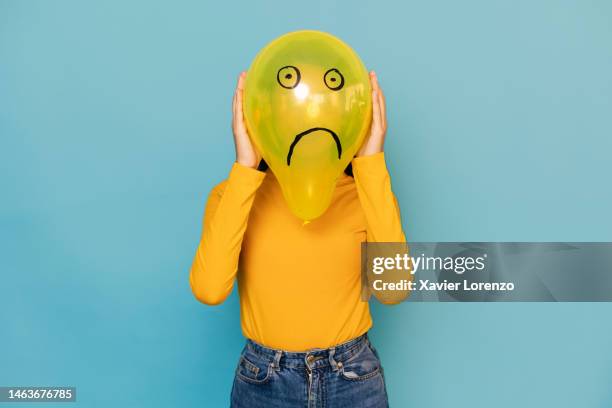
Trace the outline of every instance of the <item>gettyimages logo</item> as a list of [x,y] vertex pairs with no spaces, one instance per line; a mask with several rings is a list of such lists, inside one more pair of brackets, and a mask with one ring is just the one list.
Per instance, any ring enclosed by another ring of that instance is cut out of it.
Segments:
[[460,256],[454,257],[448,256],[444,257],[440,256],[426,256],[424,253],[417,257],[410,256],[406,253],[401,254],[397,254],[393,257],[374,257],[372,263],[372,272],[375,274],[381,274],[388,270],[402,270],[409,271],[413,275],[420,271],[451,271],[459,275],[463,274],[470,271],[483,271],[486,267],[485,263],[488,255],[485,253],[478,257],[468,256]]

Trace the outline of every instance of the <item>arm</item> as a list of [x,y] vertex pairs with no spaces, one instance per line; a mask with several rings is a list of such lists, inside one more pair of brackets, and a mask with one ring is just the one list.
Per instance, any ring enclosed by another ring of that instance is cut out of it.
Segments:
[[252,204],[257,190],[266,174],[255,170],[261,158],[251,142],[244,123],[242,108],[244,81],[246,75],[243,71],[239,77],[233,100],[233,120],[232,125],[236,154],[236,162],[233,166],[228,179],[213,189],[210,194],[206,206],[201,239],[190,272],[190,284],[195,297],[202,302],[211,305],[218,304],[224,301],[232,289],[236,274],[242,242]]
[[208,199],[205,212],[201,239],[194,258],[190,273],[190,284],[195,297],[205,304],[214,305],[223,302],[231,292],[235,279],[243,237],[247,224],[250,211],[256,192],[264,177],[265,173],[235,163],[232,168],[228,180],[215,187],[211,192]]
[[[373,71],[371,75],[372,93],[372,123],[370,132],[352,163],[358,195],[366,220],[366,238],[368,242],[389,242],[404,243],[405,247],[402,251],[408,252],[405,235],[403,231],[398,203],[392,191],[390,178],[386,167],[383,149],[386,132],[386,117],[384,96],[379,86],[376,75]],[[399,303],[410,295],[408,291],[382,291],[373,293],[382,303],[389,304]],[[384,274],[375,278],[389,282],[397,282],[403,279],[413,280],[413,275],[404,271],[388,271]],[[375,277],[369,275],[368,278],[371,283]]]

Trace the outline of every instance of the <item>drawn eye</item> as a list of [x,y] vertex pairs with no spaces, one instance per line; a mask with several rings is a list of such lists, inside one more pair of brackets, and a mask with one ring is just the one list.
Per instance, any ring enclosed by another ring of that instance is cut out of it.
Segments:
[[296,87],[299,83],[301,78],[300,72],[297,67],[293,66],[286,66],[281,68],[280,68],[277,74],[277,82],[284,88],[288,89],[292,89]]
[[341,73],[337,69],[333,68],[327,71],[324,75],[324,81],[326,86],[331,90],[338,91],[343,87],[344,83],[344,79]]

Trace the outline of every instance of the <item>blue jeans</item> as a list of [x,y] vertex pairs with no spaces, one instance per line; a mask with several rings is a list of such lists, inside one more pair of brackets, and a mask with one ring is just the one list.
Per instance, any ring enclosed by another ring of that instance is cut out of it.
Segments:
[[377,351],[370,343],[366,333],[358,338],[328,349],[313,349],[306,352],[290,352],[267,348],[249,339],[242,351],[236,371],[231,396],[231,408],[361,408],[388,408],[388,402],[383,371]]

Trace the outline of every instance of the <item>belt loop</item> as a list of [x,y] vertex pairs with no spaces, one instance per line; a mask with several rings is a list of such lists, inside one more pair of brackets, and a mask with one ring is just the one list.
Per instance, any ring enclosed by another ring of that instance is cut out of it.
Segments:
[[331,365],[333,371],[337,371],[338,369],[338,363],[335,361],[334,356],[336,350],[335,347],[334,347],[329,350],[329,357],[328,355],[330,365]]
[[282,355],[282,350],[276,350],[274,358],[272,365],[273,369],[277,371],[280,369],[279,363]]

